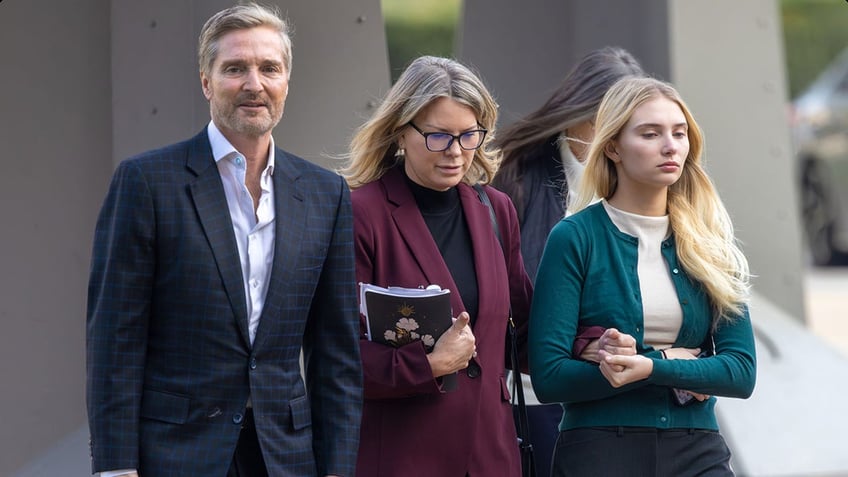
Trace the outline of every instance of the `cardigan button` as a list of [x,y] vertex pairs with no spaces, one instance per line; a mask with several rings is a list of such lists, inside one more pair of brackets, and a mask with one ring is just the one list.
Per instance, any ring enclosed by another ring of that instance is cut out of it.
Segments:
[[467,368],[466,371],[468,377],[473,379],[479,377],[481,373],[481,369],[480,367],[476,362],[472,361]]

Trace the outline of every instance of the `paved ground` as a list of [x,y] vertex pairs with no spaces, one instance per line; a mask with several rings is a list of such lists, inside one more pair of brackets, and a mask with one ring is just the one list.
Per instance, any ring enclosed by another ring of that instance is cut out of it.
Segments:
[[830,268],[810,267],[805,275],[805,299],[808,325],[810,330],[837,349],[848,358],[848,267],[834,267]]
[[757,383],[753,394],[748,400],[720,398],[717,408],[721,429],[734,455],[734,465],[739,477],[848,477],[848,456],[846,452],[844,430],[848,428],[848,415],[845,411],[844,396],[848,395],[848,381],[841,379],[848,363],[848,268],[840,269],[805,269],[804,274],[808,324],[804,324],[755,292],[751,305],[757,339]]

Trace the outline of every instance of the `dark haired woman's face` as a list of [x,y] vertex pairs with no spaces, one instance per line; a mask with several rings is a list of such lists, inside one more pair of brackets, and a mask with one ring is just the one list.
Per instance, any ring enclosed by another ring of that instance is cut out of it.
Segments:
[[566,135],[571,152],[579,162],[583,163],[585,160],[585,155],[589,144],[592,140],[594,136],[594,126],[592,122],[587,120],[572,127],[566,131]]

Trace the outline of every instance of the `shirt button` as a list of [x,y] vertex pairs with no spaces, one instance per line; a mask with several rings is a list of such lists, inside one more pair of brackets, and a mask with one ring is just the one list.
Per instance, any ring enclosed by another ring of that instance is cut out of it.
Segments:
[[241,413],[237,413],[233,415],[232,422],[235,424],[241,424],[243,421],[244,417]]
[[672,271],[673,274],[678,274],[679,272],[680,271],[676,268],[675,267]]
[[667,421],[667,417],[663,416],[661,416],[660,419],[661,422],[665,423]]
[[241,156],[237,156],[235,159],[235,164],[240,167],[243,165],[243,159]]

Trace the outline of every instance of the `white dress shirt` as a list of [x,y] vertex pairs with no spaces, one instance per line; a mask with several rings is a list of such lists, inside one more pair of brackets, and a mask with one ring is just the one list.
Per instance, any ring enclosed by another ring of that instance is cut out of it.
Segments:
[[245,184],[246,162],[244,155],[238,152],[223,135],[211,120],[208,127],[208,133],[213,155],[221,176],[232,222],[240,259],[247,307],[250,343],[254,341],[268,288],[268,281],[274,256],[275,220],[274,195],[272,176],[275,163],[275,150],[273,136],[269,147],[267,164],[260,177],[261,194],[255,212],[253,199]]

